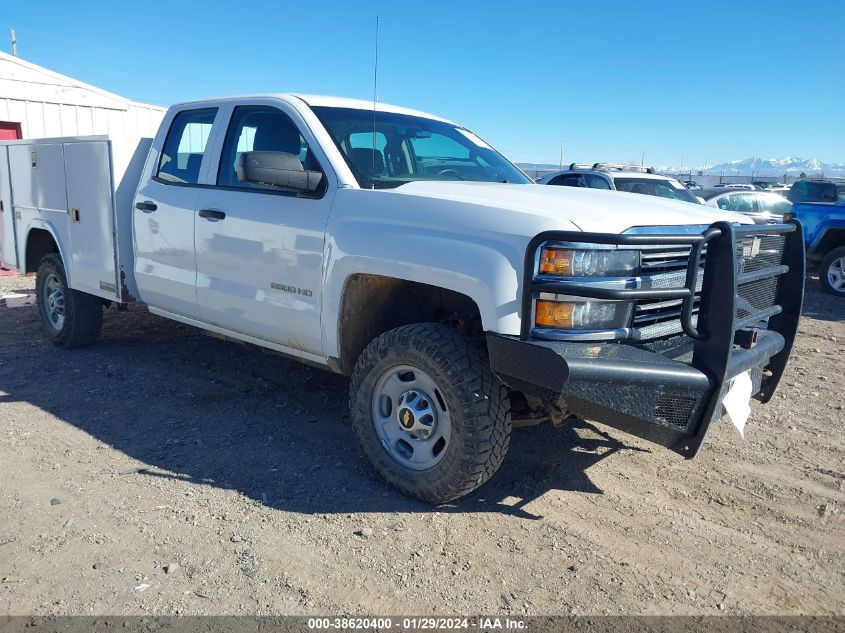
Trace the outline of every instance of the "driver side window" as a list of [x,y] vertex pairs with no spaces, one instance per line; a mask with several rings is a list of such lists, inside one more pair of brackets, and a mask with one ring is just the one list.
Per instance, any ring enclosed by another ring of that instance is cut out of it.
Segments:
[[280,152],[294,155],[303,167],[314,171],[321,171],[305,140],[292,120],[285,114],[276,108],[265,106],[242,106],[235,109],[231,118],[222,150],[217,179],[217,185],[244,188],[278,190],[276,186],[246,180],[240,166],[242,155],[247,152]]

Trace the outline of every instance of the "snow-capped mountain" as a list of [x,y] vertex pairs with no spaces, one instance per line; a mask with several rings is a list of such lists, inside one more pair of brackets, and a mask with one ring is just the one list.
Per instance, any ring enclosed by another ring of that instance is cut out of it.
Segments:
[[[795,176],[804,173],[808,176],[816,176],[845,177],[845,164],[823,163],[815,158],[807,159],[792,157],[765,159],[755,157],[742,160],[733,160],[720,164],[694,167],[692,171],[701,171],[705,174],[716,175],[738,175],[781,176],[785,174]],[[661,171],[678,173],[682,170],[677,166],[660,168]],[[688,172],[690,167],[684,167],[683,172]]]

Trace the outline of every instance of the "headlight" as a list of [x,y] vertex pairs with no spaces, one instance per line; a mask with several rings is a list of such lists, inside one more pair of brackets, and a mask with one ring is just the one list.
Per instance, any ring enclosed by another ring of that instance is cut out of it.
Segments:
[[562,301],[537,299],[535,310],[535,327],[574,330],[607,330],[625,328],[629,326],[634,303],[625,301]]
[[639,251],[633,250],[585,250],[548,247],[544,247],[541,251],[539,266],[539,273],[571,277],[608,277],[635,275],[639,268]]

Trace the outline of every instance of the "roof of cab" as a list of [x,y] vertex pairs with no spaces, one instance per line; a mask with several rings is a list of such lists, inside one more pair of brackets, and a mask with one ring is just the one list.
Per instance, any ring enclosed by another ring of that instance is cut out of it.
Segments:
[[[298,99],[310,107],[331,107],[355,109],[372,111],[374,106],[373,101],[332,96],[310,95],[295,93],[267,93],[260,94],[198,100],[189,102],[177,103],[174,107],[182,108],[187,105],[202,104],[211,102],[230,101],[238,101],[259,98],[279,98],[287,100]],[[456,125],[454,122],[444,118],[420,111],[380,102],[376,102],[375,107],[377,112],[395,113],[426,118]]]
[[[314,95],[306,95],[297,93],[293,93],[291,96],[297,97],[310,106],[317,107],[332,107],[358,109],[372,111],[374,106],[373,101],[364,100],[341,97]],[[426,118],[454,124],[452,121],[426,112],[380,102],[376,102],[376,111],[401,114]]]

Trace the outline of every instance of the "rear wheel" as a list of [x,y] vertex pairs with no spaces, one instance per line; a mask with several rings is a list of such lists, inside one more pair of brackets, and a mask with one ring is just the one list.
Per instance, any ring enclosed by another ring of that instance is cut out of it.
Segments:
[[822,287],[824,291],[836,296],[845,297],[845,245],[832,250],[824,257],[819,268],[819,276]]
[[36,282],[36,297],[43,330],[48,339],[57,346],[68,348],[92,344],[97,338],[101,328],[103,316],[103,304],[100,298],[68,288],[63,262],[58,254],[52,253],[43,257],[39,266]]
[[442,503],[469,493],[489,479],[499,467],[507,451],[511,428],[507,389],[491,374],[484,347],[451,328],[437,324],[415,324],[394,329],[378,337],[365,349],[355,367],[350,388],[350,408],[352,427],[359,446],[374,468],[390,485],[408,495],[424,501]]

